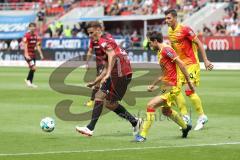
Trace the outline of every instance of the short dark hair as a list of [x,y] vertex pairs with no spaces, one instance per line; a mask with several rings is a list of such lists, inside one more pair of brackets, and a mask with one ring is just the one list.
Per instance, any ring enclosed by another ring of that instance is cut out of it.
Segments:
[[165,16],[169,14],[170,14],[174,17],[177,17],[177,11],[174,9],[169,9],[164,12]]
[[152,32],[148,32],[147,35],[148,38],[152,41],[156,40],[160,43],[164,42],[163,41],[163,36],[161,32],[153,31]]
[[100,22],[96,21],[92,21],[87,23],[87,28],[86,26],[87,29],[92,27],[95,28],[102,28],[102,24]]
[[32,22],[30,24],[29,22],[29,27],[33,26],[36,27],[36,23]]

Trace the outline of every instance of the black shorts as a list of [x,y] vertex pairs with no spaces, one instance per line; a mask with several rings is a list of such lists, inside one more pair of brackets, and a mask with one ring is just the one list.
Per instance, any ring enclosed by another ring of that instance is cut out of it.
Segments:
[[132,78],[132,74],[129,74],[129,75],[121,77],[112,77],[108,78],[106,82],[103,84],[102,85],[100,89],[105,93],[107,94],[106,99],[107,100],[111,102],[114,102],[122,100],[127,90],[127,87],[129,83],[130,83]]
[[28,61],[25,57],[25,60],[28,64],[29,68],[30,68],[36,65],[36,58],[32,58],[29,60]]
[[103,63],[102,65],[98,65],[96,66],[97,68],[96,67],[97,71],[97,76],[99,76],[102,72],[104,69],[105,65]]

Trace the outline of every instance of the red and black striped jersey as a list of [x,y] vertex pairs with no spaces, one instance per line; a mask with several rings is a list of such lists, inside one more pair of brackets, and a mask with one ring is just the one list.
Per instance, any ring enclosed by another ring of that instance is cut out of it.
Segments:
[[[103,53],[107,56],[106,51],[109,50],[109,49],[114,51],[116,60],[113,68],[111,74],[111,76],[116,77],[120,77],[125,76],[131,74],[132,74],[132,70],[131,66],[130,61],[128,58],[128,56],[125,50],[121,49],[117,44],[113,38],[103,37],[102,37],[98,40],[98,44]],[[105,59],[106,63],[108,62],[108,59]]]
[[[99,65],[105,64],[106,55],[100,47],[97,41],[90,40],[90,43],[89,48],[93,49],[94,53],[96,56],[96,63],[97,67]],[[104,33],[102,36],[102,37],[109,38],[113,38],[111,34],[108,33]]]
[[31,57],[35,57],[35,49],[37,45],[38,42],[40,42],[40,39],[36,33],[27,32],[24,36],[23,39],[23,41],[26,45],[27,43],[27,47],[28,55]]

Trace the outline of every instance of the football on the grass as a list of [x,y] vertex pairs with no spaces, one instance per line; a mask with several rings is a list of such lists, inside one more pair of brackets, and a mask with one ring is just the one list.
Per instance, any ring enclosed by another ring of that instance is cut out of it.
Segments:
[[48,132],[52,132],[55,128],[55,122],[53,118],[49,117],[47,117],[43,118],[40,122],[40,126],[43,131]]

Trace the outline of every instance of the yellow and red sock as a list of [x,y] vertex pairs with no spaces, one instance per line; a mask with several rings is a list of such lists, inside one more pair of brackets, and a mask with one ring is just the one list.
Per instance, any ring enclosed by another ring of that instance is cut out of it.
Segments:
[[146,138],[146,137],[151,126],[155,118],[155,109],[151,107],[148,107],[147,110],[147,116],[145,120],[144,121],[143,126],[140,133],[141,136]]

